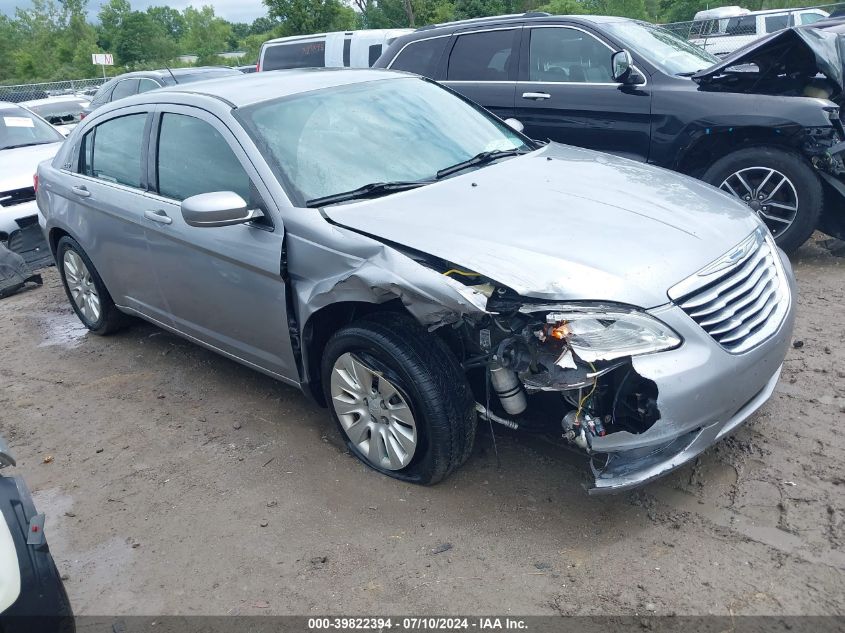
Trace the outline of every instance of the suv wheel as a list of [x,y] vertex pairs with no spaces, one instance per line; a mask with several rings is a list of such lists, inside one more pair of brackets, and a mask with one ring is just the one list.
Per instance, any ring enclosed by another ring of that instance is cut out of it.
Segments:
[[473,396],[463,374],[444,343],[408,316],[396,313],[375,313],[342,328],[330,339],[323,354],[322,381],[325,396],[333,417],[351,452],[370,467],[391,477],[419,484],[436,484],[465,461],[473,446],[476,424]]
[[116,308],[102,280],[88,257],[77,242],[68,236],[64,236],[58,242],[56,259],[65,291],[75,312],[84,325],[95,334],[106,335],[126,325],[128,318]]
[[823,193],[820,180],[805,160],[794,154],[780,149],[767,147],[754,147],[733,152],[715,162],[704,174],[702,179],[737,197],[753,210],[768,227],[779,246],[787,252],[792,252],[802,245],[816,228],[823,203]]

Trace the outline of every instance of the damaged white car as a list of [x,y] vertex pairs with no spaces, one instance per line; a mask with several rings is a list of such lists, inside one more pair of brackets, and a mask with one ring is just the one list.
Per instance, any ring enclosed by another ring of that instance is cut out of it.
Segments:
[[73,132],[55,160],[39,167],[37,199],[69,298],[81,321],[95,333],[111,333],[134,314],[292,385],[328,406],[352,453],[379,472],[414,483],[435,484],[470,456],[478,418],[515,429],[530,427],[562,436],[588,456],[593,472],[592,493],[637,487],[685,463],[744,422],[772,394],[790,340],[794,316],[792,269],[762,223],[745,206],[709,185],[674,173],[596,152],[532,141],[479,107],[427,80],[385,70],[299,70],[235,77],[144,93],[98,110]]

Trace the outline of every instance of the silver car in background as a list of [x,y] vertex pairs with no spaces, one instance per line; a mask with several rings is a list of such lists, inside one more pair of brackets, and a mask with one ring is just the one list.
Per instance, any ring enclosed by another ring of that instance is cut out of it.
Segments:
[[379,472],[414,483],[435,484],[470,456],[478,418],[508,427],[545,430],[578,446],[592,463],[591,492],[609,492],[638,486],[687,462],[740,425],[772,395],[790,341],[794,317],[792,269],[760,221],[741,204],[700,181],[609,155],[530,139],[477,106],[432,82],[402,73],[367,70],[298,70],[243,76],[154,91],[99,109],[73,132],[54,161],[39,166],[38,202],[69,299],[82,322],[94,333],[109,334],[124,324],[126,315],[138,316],[300,389],[329,408],[352,453]]

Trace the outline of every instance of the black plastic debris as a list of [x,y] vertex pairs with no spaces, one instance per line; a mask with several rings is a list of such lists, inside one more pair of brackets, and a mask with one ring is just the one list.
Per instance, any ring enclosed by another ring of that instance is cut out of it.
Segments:
[[40,275],[32,273],[31,269],[24,259],[4,246],[0,244],[0,299],[4,298],[13,294],[23,288],[28,283],[33,283],[38,285],[42,285],[43,281]]
[[37,216],[16,220],[20,228],[10,233],[7,244],[8,249],[20,255],[32,270],[37,270],[53,265],[53,256],[37,221]]

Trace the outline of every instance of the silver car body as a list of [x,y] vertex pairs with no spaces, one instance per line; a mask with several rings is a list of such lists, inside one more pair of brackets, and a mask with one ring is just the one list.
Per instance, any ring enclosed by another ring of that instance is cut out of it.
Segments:
[[[616,432],[592,439],[592,452],[607,460],[595,472],[594,493],[621,490],[639,485],[682,465],[743,422],[771,396],[793,331],[795,286],[790,266],[753,213],[713,187],[675,173],[588,150],[551,144],[529,153],[417,189],[375,199],[317,209],[297,207],[238,120],[237,108],[269,99],[351,83],[389,81],[408,76],[388,71],[349,70],[345,71],[281,71],[175,87],[124,100],[98,110],[74,131],[54,161],[41,164],[38,199],[51,245],[64,233],[76,239],[89,255],[119,307],[308,392],[315,374],[309,329],[326,310],[359,303],[380,304],[399,299],[407,311],[430,329],[485,318],[487,297],[483,293],[419,263],[410,254],[427,253],[478,272],[510,288],[527,302],[527,312],[553,307],[557,302],[594,301],[637,306],[672,327],[684,341],[676,349],[632,357],[631,367],[642,379],[656,382],[659,419],[642,433]],[[111,118],[139,112],[185,112],[210,123],[226,138],[266,201],[273,230],[244,224],[214,229],[198,229],[185,224],[177,201],[75,173],[81,138],[90,128]],[[729,349],[690,317],[709,291],[732,275],[742,275],[752,265],[766,276],[766,317]],[[168,216],[166,225],[151,215]]]

